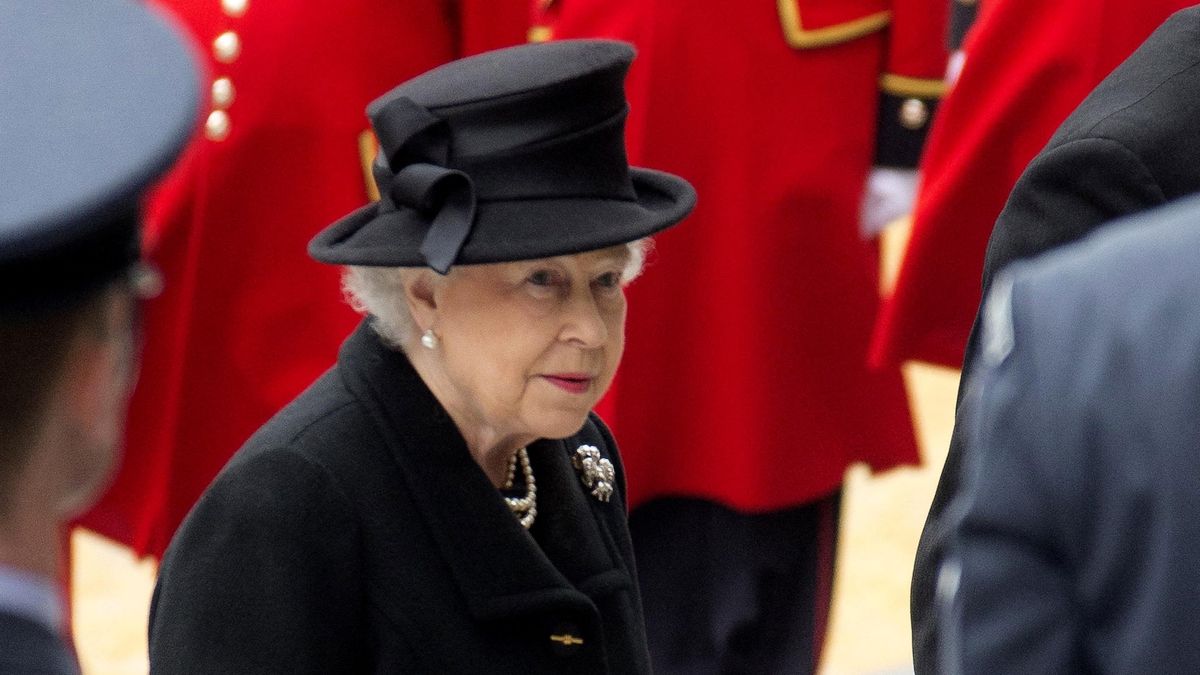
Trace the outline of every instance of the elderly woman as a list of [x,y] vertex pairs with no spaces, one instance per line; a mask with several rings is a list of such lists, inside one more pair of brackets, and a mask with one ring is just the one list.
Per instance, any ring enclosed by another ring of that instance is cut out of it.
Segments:
[[400,86],[367,108],[382,149],[373,168],[381,199],[337,222],[314,239],[309,252],[320,261],[346,266],[345,285],[353,305],[370,316],[344,344],[335,366],[247,442],[191,511],[164,558],[151,612],[150,655],[154,673],[647,673],[644,629],[625,519],[623,475],[615,443],[591,409],[610,383],[622,353],[626,284],[640,269],[646,237],[682,219],[695,203],[692,188],[676,177],[627,165],[623,149],[624,76],[634,53],[622,42],[578,41],[511,48],[448,64]]

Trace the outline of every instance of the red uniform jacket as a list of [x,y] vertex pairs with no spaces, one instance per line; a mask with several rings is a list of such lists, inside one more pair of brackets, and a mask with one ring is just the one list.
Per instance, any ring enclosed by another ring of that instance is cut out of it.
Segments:
[[404,80],[461,55],[524,41],[529,19],[526,0],[350,0],[324,3],[227,0],[158,0],[178,14],[201,47],[214,87],[206,132],[150,204],[149,258],[165,272],[165,293],[145,307],[146,344],[140,382],[132,400],[123,467],[111,490],[82,523],[147,553],[160,554],[183,517],[219,469],[251,433],[334,362],[339,344],[358,321],[339,293],[339,270],[310,261],[305,253],[307,241],[322,227],[368,201],[359,139],[369,127],[363,110],[368,102]]
[[[866,348],[877,305],[877,250],[858,236],[858,209],[867,172],[875,161],[899,164],[914,160],[944,69],[945,0],[787,0],[747,3],[652,0],[557,0],[546,5],[534,38],[611,37],[632,41],[639,50],[627,83],[631,108],[627,142],[633,163],[678,173],[696,185],[700,200],[693,217],[661,235],[643,276],[630,287],[626,350],[618,380],[600,412],[611,422],[626,461],[632,505],[662,494],[708,498],[746,512],[780,509],[820,498],[840,486],[847,464],[861,460],[880,470],[917,459],[903,383],[898,370],[872,371],[865,366]],[[898,112],[911,97],[904,123]]]
[[914,215],[912,235],[893,295],[882,312],[872,346],[872,360],[882,364],[914,359],[958,367],[979,304],[984,251],[994,223],[1020,173],[1068,115],[1098,83],[1172,13],[1194,3],[1187,0],[1127,0],[1099,3],[1082,0],[986,0],[965,45],[966,63],[957,83],[940,108],[922,164],[922,185]]

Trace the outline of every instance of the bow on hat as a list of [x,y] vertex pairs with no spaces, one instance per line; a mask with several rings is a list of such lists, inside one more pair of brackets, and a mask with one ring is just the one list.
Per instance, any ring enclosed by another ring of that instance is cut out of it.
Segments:
[[474,223],[477,200],[475,186],[467,173],[444,166],[449,162],[450,138],[448,125],[420,105],[405,97],[397,97],[383,106],[371,117],[381,148],[380,155],[373,166],[373,172],[380,194],[380,213],[394,211],[403,206],[415,209],[430,218],[431,224],[419,250],[429,267],[441,274],[447,274],[470,234]]

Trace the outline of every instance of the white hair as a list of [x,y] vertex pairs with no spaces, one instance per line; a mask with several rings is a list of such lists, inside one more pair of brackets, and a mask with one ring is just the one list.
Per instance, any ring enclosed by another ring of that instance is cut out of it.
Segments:
[[[416,327],[404,299],[404,284],[408,275],[418,273],[421,268],[345,266],[342,279],[342,290],[347,303],[356,311],[370,317],[370,325],[388,346],[402,351],[416,336]],[[621,274],[622,285],[627,285],[640,275],[653,242],[648,237],[625,244],[630,255]],[[450,274],[455,274],[452,266]]]

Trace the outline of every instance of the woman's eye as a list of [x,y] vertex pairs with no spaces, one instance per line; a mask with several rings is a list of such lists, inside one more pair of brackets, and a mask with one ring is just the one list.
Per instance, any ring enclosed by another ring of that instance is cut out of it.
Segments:
[[621,275],[617,272],[608,272],[596,278],[595,283],[600,287],[606,289],[613,289],[619,287],[621,283]]
[[546,270],[536,270],[527,277],[527,281],[534,286],[551,286],[555,284],[557,280],[553,272]]

